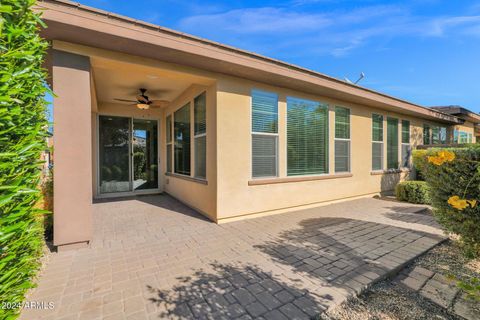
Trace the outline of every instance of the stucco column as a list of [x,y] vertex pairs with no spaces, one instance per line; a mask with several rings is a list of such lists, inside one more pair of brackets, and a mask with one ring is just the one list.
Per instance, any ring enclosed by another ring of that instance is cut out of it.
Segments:
[[90,68],[90,62],[89,57],[73,54],[57,50],[52,50],[52,76],[54,96],[54,163],[54,243],[61,249],[76,247],[85,245],[91,240],[92,234],[92,150]]

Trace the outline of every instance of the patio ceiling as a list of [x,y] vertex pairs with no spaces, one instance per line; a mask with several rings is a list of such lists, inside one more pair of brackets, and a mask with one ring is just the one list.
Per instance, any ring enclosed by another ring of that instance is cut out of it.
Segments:
[[190,74],[160,68],[97,57],[91,57],[92,71],[96,90],[97,98],[100,103],[104,103],[129,104],[117,101],[114,99],[122,99],[135,100],[135,96],[139,94],[139,88],[146,88],[148,97],[153,100],[163,100],[172,101],[176,98],[192,84],[210,85],[213,80]]

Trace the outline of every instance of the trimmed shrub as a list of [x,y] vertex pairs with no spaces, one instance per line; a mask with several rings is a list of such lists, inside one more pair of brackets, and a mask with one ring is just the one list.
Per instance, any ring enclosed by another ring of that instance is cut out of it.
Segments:
[[471,257],[480,256],[480,145],[471,145],[464,148],[430,149],[420,155],[416,154],[416,164],[423,168],[423,177],[430,187],[430,193],[434,214],[440,224],[444,226],[447,231],[459,235],[467,255]]
[[19,310],[10,306],[22,303],[26,290],[33,286],[32,280],[38,268],[43,246],[42,210],[37,203],[41,197],[40,188],[41,163],[40,156],[45,147],[45,139],[47,127],[45,94],[47,89],[45,85],[46,73],[42,67],[47,44],[38,34],[40,21],[39,16],[31,10],[35,0],[2,0],[0,6],[0,304],[0,319],[12,319],[18,315]]
[[404,181],[399,183],[398,183],[395,190],[396,194],[396,198],[401,201],[406,201],[410,203],[421,204],[431,204],[431,201],[429,193],[429,188],[428,184],[424,181]]

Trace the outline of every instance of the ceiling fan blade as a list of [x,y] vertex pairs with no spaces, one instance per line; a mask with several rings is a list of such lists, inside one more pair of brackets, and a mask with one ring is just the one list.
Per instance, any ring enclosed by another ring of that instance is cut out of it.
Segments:
[[115,98],[114,100],[122,102],[137,102],[134,100],[120,99]]
[[151,102],[150,106],[156,108],[163,107],[169,104],[170,102],[171,101],[163,100],[151,100]]

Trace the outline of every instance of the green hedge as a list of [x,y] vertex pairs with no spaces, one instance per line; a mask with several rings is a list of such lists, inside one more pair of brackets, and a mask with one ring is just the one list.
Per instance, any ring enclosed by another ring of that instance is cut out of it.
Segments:
[[398,183],[395,190],[396,194],[396,198],[401,201],[406,201],[411,203],[420,204],[431,204],[431,201],[429,193],[429,188],[428,184],[424,181],[404,181],[399,183]]
[[480,145],[471,145],[464,148],[432,149],[418,153],[414,156],[415,166],[421,167],[423,177],[430,187],[430,193],[434,214],[437,219],[448,231],[459,235],[467,253],[471,256],[480,256]]
[[[0,302],[14,304],[23,301],[26,290],[33,286],[32,280],[39,266],[39,258],[42,254],[43,232],[40,217],[44,211],[36,207],[40,199],[39,180],[41,172],[40,156],[45,147],[45,136],[47,127],[45,94],[47,90],[45,86],[46,72],[42,69],[42,65],[47,46],[46,42],[39,37],[38,32],[40,23],[39,15],[32,12],[33,0],[2,0],[0,4],[0,158]],[[0,308],[0,319],[14,319],[20,310]]]

